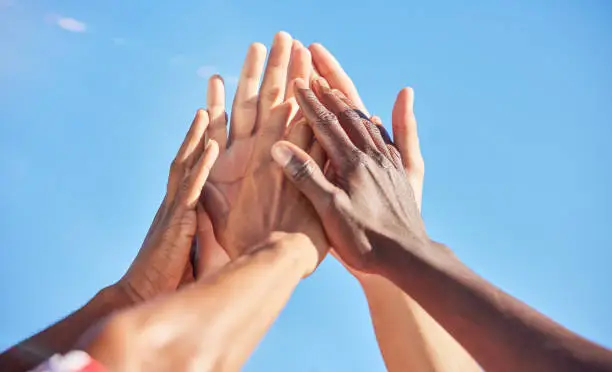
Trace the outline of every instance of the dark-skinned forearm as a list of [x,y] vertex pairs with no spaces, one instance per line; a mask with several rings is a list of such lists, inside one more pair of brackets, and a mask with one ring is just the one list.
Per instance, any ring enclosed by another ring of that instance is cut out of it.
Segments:
[[22,371],[32,369],[56,353],[65,353],[72,349],[82,334],[94,324],[114,311],[129,305],[128,297],[122,295],[119,290],[112,286],[103,289],[99,292],[84,306],[51,326],[10,348],[0,355],[0,371]]
[[[612,371],[612,352],[575,334],[484,280],[464,265],[437,243],[433,243],[416,251],[396,246],[385,249],[383,274],[410,295],[473,355],[486,371]],[[419,254],[408,253],[417,251]]]

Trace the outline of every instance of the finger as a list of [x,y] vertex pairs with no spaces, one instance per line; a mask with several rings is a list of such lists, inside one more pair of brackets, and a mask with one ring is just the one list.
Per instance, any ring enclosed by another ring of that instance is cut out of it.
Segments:
[[[386,137],[391,144],[390,138],[382,125],[382,122],[379,117],[368,118],[366,114],[360,111],[358,107],[340,91],[337,89],[333,89],[334,94],[337,96],[347,105],[361,113],[360,117],[364,127],[375,145],[376,149],[391,161],[393,161],[391,154],[390,154],[386,145]],[[371,119],[376,118],[378,124]]]
[[308,153],[310,156],[315,162],[319,167],[320,169],[324,169],[323,168],[327,159],[325,152],[319,143],[315,140],[310,148],[309,152]]
[[188,209],[195,208],[207,178],[214,163],[218,155],[219,151],[218,145],[214,140],[210,140],[207,145],[205,150],[198,161],[191,170],[189,176],[185,181],[186,183],[184,188],[185,192],[183,202]]
[[187,262],[184,269],[178,286],[178,290],[194,282],[195,281],[193,265],[191,261],[187,261]]
[[324,176],[320,168],[316,165],[314,160],[302,150],[288,142],[284,141],[280,141],[273,146],[271,152],[273,158],[283,169],[286,176],[310,201],[321,216],[327,209],[333,198],[336,189]]
[[293,121],[288,131],[288,135],[286,137],[287,140],[302,149],[306,149],[312,142],[314,134],[308,122],[304,116],[299,113],[300,117],[299,119]]
[[302,80],[296,79],[294,87],[297,100],[302,112],[312,127],[315,137],[327,154],[332,165],[338,169],[344,167],[351,160],[353,155],[359,152],[340,125],[336,116],[327,109],[317,98],[312,90],[308,89],[306,84]]
[[403,166],[400,154],[398,150],[394,144],[386,144],[387,148],[390,155],[393,163],[396,167],[397,169],[401,169],[404,167]]
[[412,88],[405,88],[400,91],[397,97],[392,113],[392,124],[394,140],[400,154],[404,168],[410,173],[422,176],[424,173],[424,163],[420,148],[417,130],[417,124],[413,109],[414,95]]
[[257,117],[258,93],[259,85],[266,57],[266,48],[263,44],[255,43],[249,47],[238,83],[235,97],[232,106],[230,134],[229,142],[239,138],[249,137],[253,131]]
[[369,116],[366,108],[361,99],[355,86],[352,81],[332,54],[322,45],[318,43],[315,43],[309,46],[312,57],[313,64],[321,76],[326,79],[332,88],[337,89],[344,93],[359,109]]
[[288,76],[286,80],[285,95],[285,100],[294,97],[294,91],[291,86],[292,83],[295,79],[300,78],[307,82],[309,81],[312,69],[312,59],[309,50],[302,45],[298,40],[293,40]]
[[256,137],[256,141],[254,149],[251,155],[252,159],[260,159],[252,164],[259,164],[263,161],[269,161],[270,157],[270,147],[276,142],[282,139],[287,129],[287,124],[290,123],[297,106],[288,101],[276,107],[268,118],[268,123],[257,132]]
[[375,115],[374,115],[369,119],[376,125],[381,126],[383,125],[382,122],[381,118]]
[[197,218],[197,230],[198,258],[196,268],[197,278],[201,278],[202,275],[209,275],[215,272],[230,261],[229,257],[225,251],[217,241],[215,237],[211,220],[203,205],[199,202],[196,208]]
[[207,110],[211,122],[207,131],[208,138],[212,139],[218,143],[220,151],[224,151],[226,147],[227,137],[227,115],[225,109],[225,92],[223,79],[218,75],[214,75],[208,80],[207,97]]
[[204,134],[208,126],[209,122],[208,114],[205,110],[199,109],[196,113],[189,130],[172,163],[170,169],[170,174],[167,187],[167,196],[168,200],[172,200],[177,191],[179,185],[182,180],[186,170],[190,168],[196,153],[202,148],[204,141]]
[[332,112],[337,117],[340,124],[350,139],[357,148],[366,153],[372,153],[376,147],[366,127],[365,123],[360,116],[360,111],[355,109],[347,104],[344,100],[340,98],[341,93],[338,91],[332,91],[329,87],[324,79],[317,79],[313,84],[313,89],[316,95],[324,106]]
[[280,32],[275,35],[268,60],[259,96],[258,113],[256,129],[262,128],[271,124],[269,118],[271,109],[280,104],[284,99],[288,68],[291,55],[293,38],[286,32]]

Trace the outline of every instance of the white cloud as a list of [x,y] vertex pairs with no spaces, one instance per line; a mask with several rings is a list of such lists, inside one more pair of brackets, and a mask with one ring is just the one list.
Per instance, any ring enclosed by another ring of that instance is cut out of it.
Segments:
[[72,32],[85,32],[87,27],[85,23],[69,17],[60,17],[62,16],[56,18],[56,24],[63,29]]
[[216,66],[206,65],[202,65],[196,70],[196,74],[201,77],[203,78],[207,78],[216,73],[217,73],[217,69]]

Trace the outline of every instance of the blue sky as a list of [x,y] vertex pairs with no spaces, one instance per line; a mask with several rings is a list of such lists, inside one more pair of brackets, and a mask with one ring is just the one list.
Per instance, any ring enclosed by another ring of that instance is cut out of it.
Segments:
[[[611,348],[612,344],[612,270],[612,175],[610,171],[612,127],[612,8],[607,1],[365,1],[358,6],[353,2],[204,1],[158,2],[109,0],[102,2],[31,0],[0,0],[0,270],[0,346],[1,350],[79,307],[100,289],[118,279],[135,256],[164,192],[168,167],[196,108],[205,104],[206,76],[217,71],[225,76],[231,93],[248,44],[256,40],[269,44],[275,31],[285,30],[305,43],[322,42],[337,56],[356,83],[369,110],[388,124],[395,95],[404,86],[414,86],[422,147],[426,164],[424,216],[432,237],[449,245],[467,264],[490,281],[572,329]],[[314,276],[304,281],[247,365],[246,371],[375,371],[384,369],[369,321],[368,308],[358,284],[330,257]]]

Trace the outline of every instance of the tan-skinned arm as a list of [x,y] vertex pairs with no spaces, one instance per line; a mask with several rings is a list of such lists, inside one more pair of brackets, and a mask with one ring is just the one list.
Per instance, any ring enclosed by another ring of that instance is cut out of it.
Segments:
[[114,286],[110,286],[100,291],[86,304],[81,308],[48,328],[32,336],[7,350],[0,355],[0,370],[8,372],[13,371],[25,371],[33,368],[56,353],[64,353],[70,350],[82,334],[99,320],[116,310],[130,305],[131,301],[125,294]]
[[112,319],[85,349],[95,358],[112,371],[146,370],[151,371],[182,370],[217,371],[238,371],[284,306],[302,277],[313,270],[318,261],[319,254],[308,237],[302,234],[288,234],[274,233],[270,240],[253,251],[238,258],[220,270],[216,275],[202,279],[175,293],[119,314]]
[[[365,274],[348,268],[361,285],[367,300],[371,318],[378,344],[388,371],[459,371],[463,372],[480,371],[480,367],[458,342],[409,296],[395,285],[381,276]],[[414,113],[414,94],[411,88],[405,88],[398,94],[393,110],[392,120],[393,136],[420,209],[423,189],[424,163],[419,144],[416,119]],[[341,91],[363,111],[367,112],[351,79],[332,55],[320,44],[314,44],[309,47],[318,73],[329,82],[330,86]],[[373,121],[378,125],[383,125],[379,118],[373,117]]]

